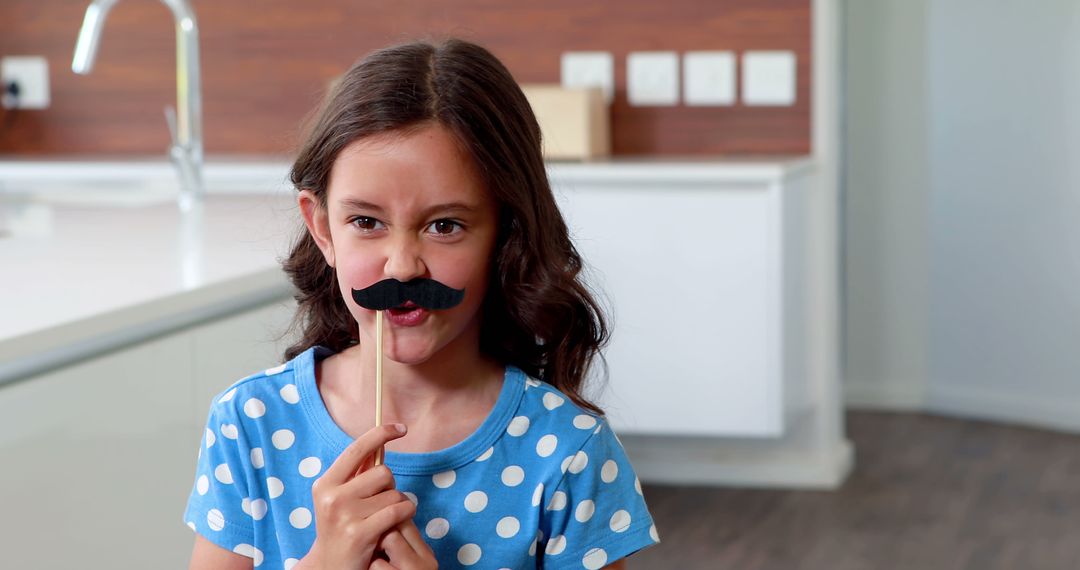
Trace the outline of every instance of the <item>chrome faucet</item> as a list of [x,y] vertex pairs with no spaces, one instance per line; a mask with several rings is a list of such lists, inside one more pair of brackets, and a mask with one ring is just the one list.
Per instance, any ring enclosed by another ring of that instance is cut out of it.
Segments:
[[[205,194],[202,174],[203,154],[201,120],[201,96],[198,31],[194,13],[189,0],[160,0],[172,11],[176,24],[177,60],[177,109],[167,106],[165,112],[172,139],[169,156],[177,170],[181,185],[179,204],[181,211],[187,211],[197,202],[201,202]],[[107,15],[117,0],[93,0],[88,7],[79,34],[71,68],[75,73],[88,74],[92,69]]]

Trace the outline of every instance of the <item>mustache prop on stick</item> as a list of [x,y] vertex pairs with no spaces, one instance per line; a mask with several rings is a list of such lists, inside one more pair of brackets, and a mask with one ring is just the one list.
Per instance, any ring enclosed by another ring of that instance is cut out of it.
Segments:
[[[454,289],[432,279],[419,278],[404,282],[392,278],[383,280],[361,290],[352,289],[353,300],[361,307],[376,311],[376,396],[375,427],[382,425],[382,323],[384,310],[400,307],[410,301],[421,308],[435,310],[452,308],[461,302],[464,297],[464,289]],[[379,447],[373,465],[380,465],[383,461],[383,449]]]

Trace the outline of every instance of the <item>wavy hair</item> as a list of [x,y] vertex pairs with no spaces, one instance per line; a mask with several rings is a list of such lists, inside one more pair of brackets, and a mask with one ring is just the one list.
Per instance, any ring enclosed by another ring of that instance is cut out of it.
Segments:
[[[554,385],[579,405],[596,413],[603,412],[582,394],[589,368],[610,336],[602,309],[579,277],[583,265],[551,191],[542,156],[540,127],[525,96],[503,64],[483,47],[454,38],[441,43],[415,42],[378,49],[355,63],[333,87],[315,117],[289,175],[295,188],[312,190],[325,209],[329,174],[339,152],[353,141],[385,132],[405,132],[434,122],[448,129],[477,166],[481,179],[499,206],[499,224],[488,291],[482,306],[480,348],[485,354]],[[302,327],[302,336],[284,355],[287,361],[313,345],[322,345],[338,352],[359,341],[355,323],[339,291],[334,273],[306,228],[302,228],[283,266],[296,288],[298,308],[290,329]]]

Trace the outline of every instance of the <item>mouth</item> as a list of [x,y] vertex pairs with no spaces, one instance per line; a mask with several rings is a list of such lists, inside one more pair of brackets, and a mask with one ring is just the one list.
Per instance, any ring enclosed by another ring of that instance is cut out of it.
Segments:
[[399,315],[407,313],[419,307],[413,301],[407,301],[400,306],[389,309],[392,314]]

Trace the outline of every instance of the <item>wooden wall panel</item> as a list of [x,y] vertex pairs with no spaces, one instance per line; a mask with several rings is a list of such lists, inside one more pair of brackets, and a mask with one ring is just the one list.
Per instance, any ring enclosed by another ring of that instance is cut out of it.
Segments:
[[[599,0],[547,0],[543,2],[492,0],[194,0],[202,48],[205,147],[207,154],[283,155],[295,148],[301,123],[330,81],[366,52],[388,44],[419,38],[461,37],[484,45],[502,60],[520,82],[559,82],[559,53],[570,50],[605,50],[615,54],[616,97],[612,107],[613,152],[618,155],[761,155],[798,154],[810,152],[811,9],[809,0]],[[22,155],[162,155],[170,142],[162,108],[175,102],[175,45],[171,13],[157,0],[121,0],[111,11],[93,74],[79,77],[70,71],[72,52],[87,2],[79,0],[1,0],[0,5],[0,55],[43,55],[49,59],[52,103],[46,111],[24,111],[0,121],[0,153]],[[626,55],[632,51],[758,50],[787,49],[797,54],[797,103],[790,107],[630,107],[625,94]]]

